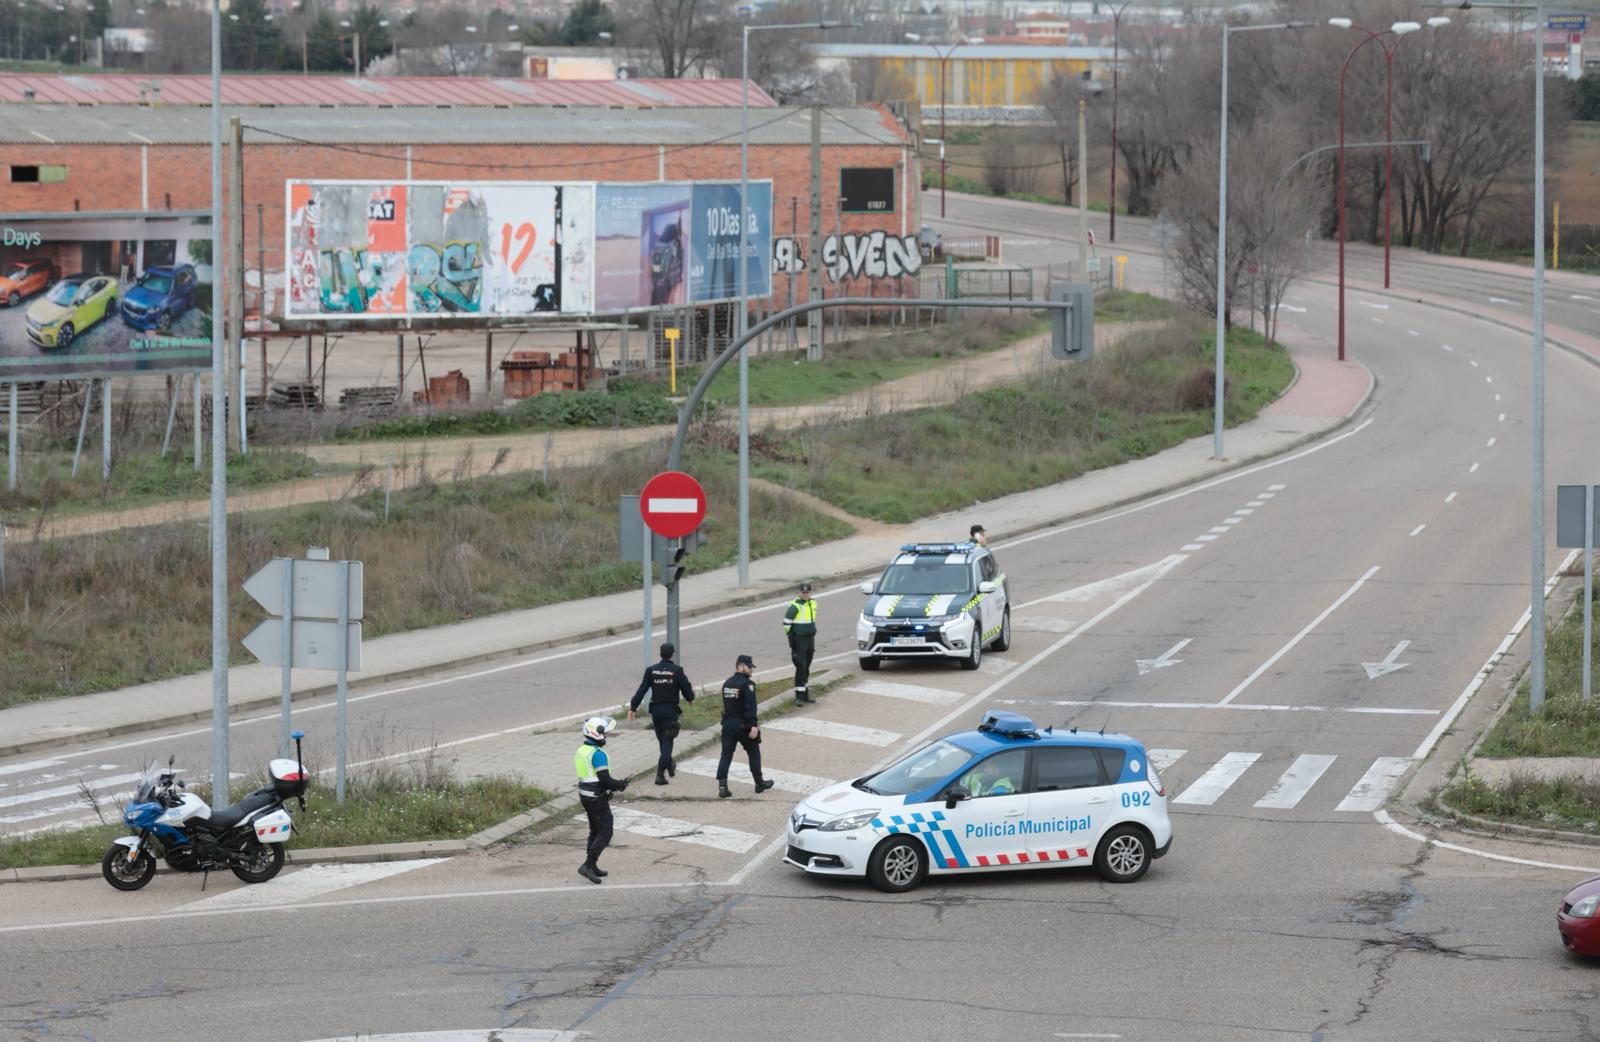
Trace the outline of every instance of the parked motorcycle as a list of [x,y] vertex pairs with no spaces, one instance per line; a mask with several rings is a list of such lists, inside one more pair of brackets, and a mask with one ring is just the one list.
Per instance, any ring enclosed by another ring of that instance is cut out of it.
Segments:
[[274,759],[268,764],[272,784],[252,792],[234,805],[215,811],[198,796],[187,791],[171,756],[164,772],[155,765],[146,771],[132,801],[123,810],[123,822],[137,834],[117,838],[102,859],[102,873],[109,884],[120,891],[135,891],[146,885],[155,874],[158,855],[175,871],[207,873],[226,867],[245,883],[264,883],[278,874],[285,860],[284,846],[295,828],[283,801],[296,797],[303,813],[306,808],[305,792],[309,778],[301,760],[302,731],[294,731],[296,759]]

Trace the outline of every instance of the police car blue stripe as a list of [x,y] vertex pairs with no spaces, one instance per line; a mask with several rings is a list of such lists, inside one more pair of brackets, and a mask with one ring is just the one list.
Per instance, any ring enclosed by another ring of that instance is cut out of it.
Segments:
[[936,833],[930,832],[922,836],[928,846],[935,865],[941,867],[945,866],[946,858],[938,844]]
[[951,850],[951,852],[959,867],[965,868],[970,866],[967,858],[957,841],[953,831],[946,829],[942,833]]

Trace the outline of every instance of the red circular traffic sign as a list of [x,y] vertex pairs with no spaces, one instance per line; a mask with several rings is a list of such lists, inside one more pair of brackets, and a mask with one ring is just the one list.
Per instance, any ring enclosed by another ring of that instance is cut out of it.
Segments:
[[705,493],[698,481],[688,474],[677,471],[666,471],[656,475],[647,482],[640,494],[640,512],[645,525],[653,532],[665,538],[678,538],[686,536],[698,528],[705,516],[707,503]]

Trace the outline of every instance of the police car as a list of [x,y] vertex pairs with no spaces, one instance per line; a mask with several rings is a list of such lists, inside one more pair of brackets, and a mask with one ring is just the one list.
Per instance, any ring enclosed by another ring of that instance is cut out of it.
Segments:
[[976,730],[946,736],[875,774],[830,786],[803,800],[790,814],[785,862],[813,874],[866,878],[883,892],[904,892],[919,886],[929,874],[952,875],[979,870],[1006,870],[1093,865],[1104,879],[1121,884],[1136,881],[1170,848],[1173,839],[1164,787],[1141,742],[1122,735],[1036,727],[1028,717],[991,710]]
[[1008,585],[991,552],[976,543],[906,543],[877,580],[861,583],[861,591],[870,597],[857,623],[858,658],[863,670],[877,670],[884,658],[958,659],[963,669],[978,669],[986,646],[1000,652],[1009,649],[1012,637]]

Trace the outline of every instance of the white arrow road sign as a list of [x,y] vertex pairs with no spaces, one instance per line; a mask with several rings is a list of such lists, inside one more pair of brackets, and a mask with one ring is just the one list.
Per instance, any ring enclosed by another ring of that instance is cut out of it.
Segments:
[[1406,668],[1410,664],[1395,661],[1410,644],[1410,640],[1401,640],[1381,662],[1366,662],[1362,663],[1369,679],[1376,679],[1387,674]]
[[1154,670],[1169,667],[1180,663],[1184,660],[1171,658],[1191,642],[1193,638],[1186,638],[1170,648],[1155,659],[1137,659],[1136,664],[1139,675],[1144,675]]
[[[338,670],[338,623],[334,621],[312,620],[295,620],[292,629],[293,660],[291,666],[298,669]],[[242,640],[245,647],[266,666],[282,666],[281,644],[283,619],[269,618],[262,622]],[[350,622],[347,628],[347,670],[361,672],[361,622]]]
[[[293,564],[294,587],[293,610],[295,618],[337,619],[339,612],[340,561],[296,560]],[[246,580],[243,589],[270,614],[281,615],[283,608],[283,588],[284,568],[282,559],[275,559]],[[364,582],[362,561],[349,561],[348,619],[361,619],[364,615]]]

